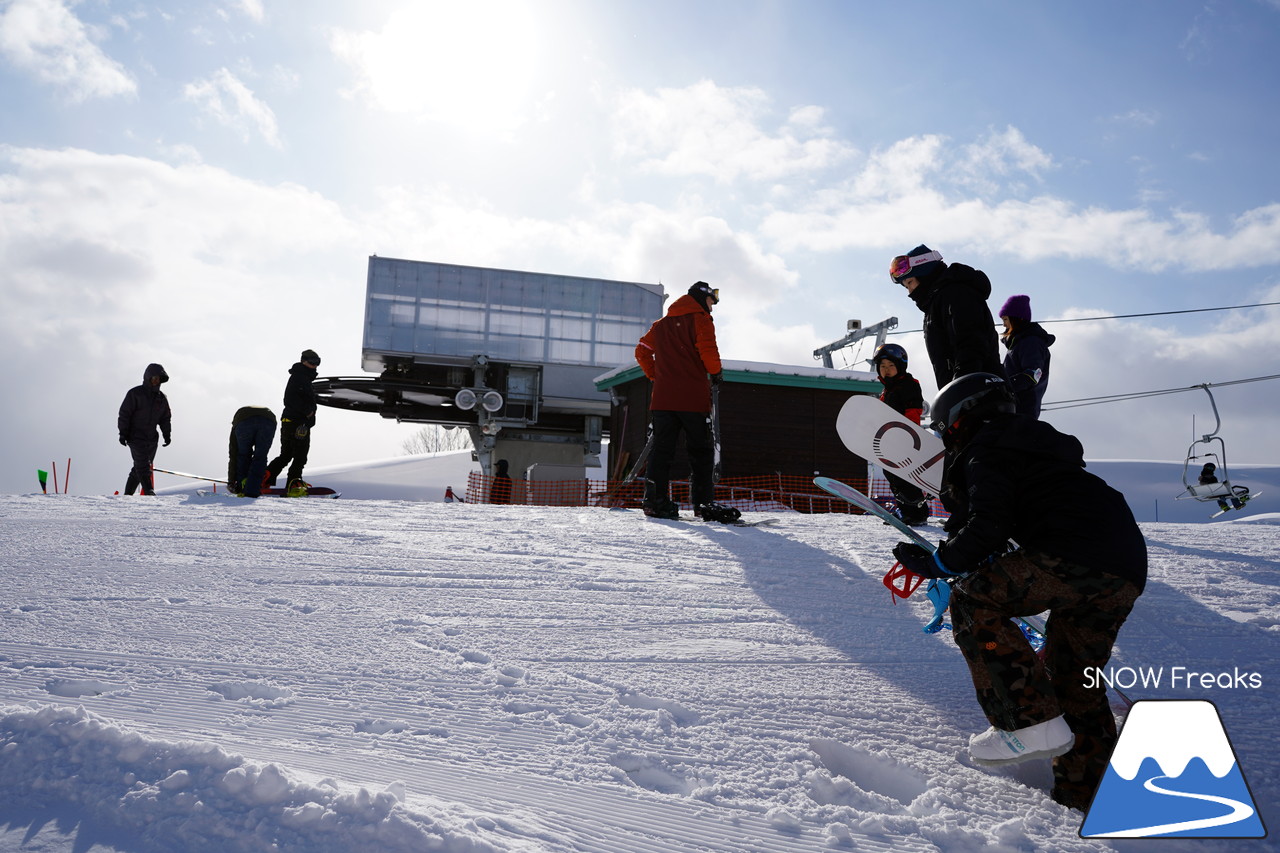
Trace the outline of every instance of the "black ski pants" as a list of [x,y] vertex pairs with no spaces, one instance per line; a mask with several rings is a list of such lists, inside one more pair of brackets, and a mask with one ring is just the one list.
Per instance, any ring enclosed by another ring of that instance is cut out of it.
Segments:
[[[276,422],[273,416],[260,415],[245,419],[233,427],[237,448],[237,468],[238,476],[245,480],[243,493],[247,497],[260,497],[263,478],[267,465],[267,457],[276,432]],[[236,487],[238,483],[232,483],[232,488]]]
[[[280,455],[268,464],[266,472],[266,482],[273,487],[279,475],[288,465],[286,486],[294,480],[301,479],[303,470],[307,462],[310,442],[310,432],[305,420],[297,421],[282,418],[280,431],[281,447]],[[299,429],[303,432],[302,436],[298,435]]]
[[677,447],[680,434],[684,433],[687,454],[691,464],[691,500],[695,506],[713,502],[714,492],[713,476],[714,452],[709,412],[651,411],[651,431],[654,444],[647,467],[645,502],[652,504],[669,499],[670,470]]
[[132,467],[128,476],[125,491],[129,496],[141,485],[142,495],[154,495],[154,487],[152,467],[159,443],[158,439],[144,440],[130,439],[128,445],[132,458]]

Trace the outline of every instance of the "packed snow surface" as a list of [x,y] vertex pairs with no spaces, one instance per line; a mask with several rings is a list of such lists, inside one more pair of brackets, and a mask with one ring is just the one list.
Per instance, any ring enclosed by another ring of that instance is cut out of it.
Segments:
[[[637,512],[596,508],[506,507],[379,500],[30,496],[0,497],[0,850],[150,851],[598,851],[602,853],[777,853],[820,850],[1063,851],[1126,849],[1145,843],[1080,839],[1081,815],[1052,802],[1047,761],[994,771],[973,766],[966,754],[968,737],[986,726],[951,634],[924,635],[929,608],[923,598],[894,606],[881,583],[897,535],[871,517],[780,514],[775,526],[747,528],[649,520]],[[1280,516],[1254,516],[1245,524],[1143,524],[1151,552],[1151,582],[1119,638],[1112,669],[1147,675],[1131,697],[1214,700],[1265,823],[1280,820],[1280,757],[1273,716],[1280,699]],[[1161,850],[1269,849],[1265,841],[1163,841]],[[1211,683],[1174,674],[1211,674]]]

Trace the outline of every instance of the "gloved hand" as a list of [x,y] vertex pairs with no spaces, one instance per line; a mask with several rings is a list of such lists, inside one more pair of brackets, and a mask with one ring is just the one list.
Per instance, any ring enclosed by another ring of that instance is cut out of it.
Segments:
[[171,443],[171,437],[165,437],[163,441],[163,446],[168,447]]
[[722,372],[718,372],[710,375],[710,380],[712,385],[717,385],[721,384],[723,377]]
[[127,437],[123,436],[119,436],[119,443],[123,446],[127,446],[128,442]]
[[923,577],[931,579],[941,579],[957,577],[956,573],[947,568],[936,551],[931,553],[923,547],[914,543],[900,542],[893,549],[894,557],[908,570]]

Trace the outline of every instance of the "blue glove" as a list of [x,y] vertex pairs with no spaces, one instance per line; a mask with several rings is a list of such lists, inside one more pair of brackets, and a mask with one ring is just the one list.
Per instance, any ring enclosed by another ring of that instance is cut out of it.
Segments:
[[899,542],[893,550],[894,556],[906,569],[925,578],[936,579],[955,578],[957,574],[946,567],[942,561],[937,551],[931,552],[925,548],[915,543]]

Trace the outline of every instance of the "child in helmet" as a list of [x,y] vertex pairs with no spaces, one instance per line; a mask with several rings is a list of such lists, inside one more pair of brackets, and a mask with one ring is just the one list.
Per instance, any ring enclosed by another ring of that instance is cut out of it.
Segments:
[[[903,346],[887,343],[878,347],[873,354],[871,361],[884,388],[879,399],[914,423],[919,424],[923,413],[924,402],[919,383],[907,370],[908,354]],[[926,524],[930,513],[930,507],[921,489],[910,483],[886,472],[886,476],[898,507],[898,514],[905,523],[913,526]]]
[[[1037,757],[1053,757],[1054,799],[1070,807],[1086,810],[1104,773],[1117,736],[1104,685],[1085,679],[1085,671],[1106,665],[1117,634],[1145,585],[1147,560],[1145,541],[1122,494],[1085,469],[1080,441],[1035,418],[1014,413],[1014,399],[1003,377],[978,372],[954,380],[939,391],[932,408],[933,425],[942,435],[947,449],[941,498],[952,515],[947,526],[950,536],[933,554],[917,545],[902,542],[893,551],[906,568],[925,577],[954,579],[951,611],[955,639],[969,666],[979,703],[992,728],[970,740],[970,752],[975,762],[991,765],[1014,763]],[[1042,661],[1010,617],[1032,615],[1049,610]],[[1009,551],[1010,539],[1020,546]]]

